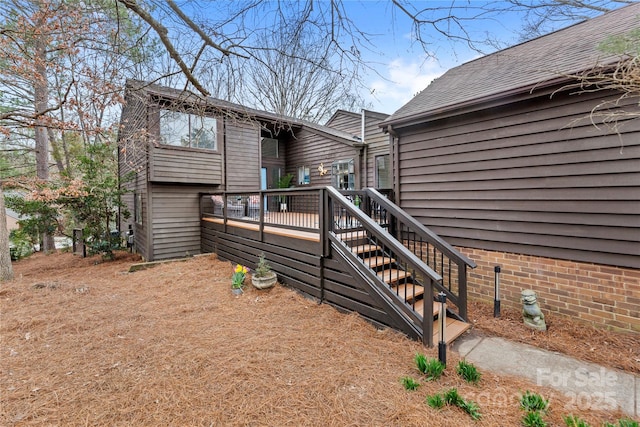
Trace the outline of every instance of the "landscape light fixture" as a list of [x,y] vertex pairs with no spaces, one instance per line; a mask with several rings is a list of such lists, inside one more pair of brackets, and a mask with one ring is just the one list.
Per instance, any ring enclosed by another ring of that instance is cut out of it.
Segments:
[[446,366],[446,294],[443,292],[439,292],[437,300],[440,304],[439,319],[439,332],[440,340],[438,346],[438,354],[439,360],[442,364]]
[[494,317],[496,318],[500,317],[500,290],[499,286],[500,284],[500,280],[501,266],[494,266],[495,280],[495,287],[494,292],[495,290],[494,303]]

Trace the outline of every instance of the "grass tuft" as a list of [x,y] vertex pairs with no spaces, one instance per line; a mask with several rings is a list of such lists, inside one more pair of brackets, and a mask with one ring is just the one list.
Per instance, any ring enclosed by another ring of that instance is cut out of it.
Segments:
[[567,427],[590,427],[590,425],[585,421],[578,417],[573,415],[570,415],[563,418]]
[[544,399],[542,396],[536,393],[533,393],[527,390],[520,400],[521,408],[528,412],[545,412],[548,406],[549,401]]
[[445,402],[442,395],[440,394],[436,394],[434,395],[427,395],[426,399],[426,403],[431,407],[435,409],[440,409],[445,406]]
[[466,381],[470,383],[476,384],[480,381],[481,377],[481,373],[477,370],[476,366],[471,363],[461,360],[458,364],[456,372]]
[[441,376],[445,369],[445,365],[437,359],[431,358],[427,359],[425,355],[419,353],[415,355],[415,360],[418,370],[422,373],[427,376],[427,381],[437,380]]
[[409,390],[413,391],[417,389],[420,385],[420,383],[410,377],[403,377],[401,380],[403,385],[406,390]]
[[538,412],[527,412],[527,414],[523,417],[522,422],[523,426],[528,427],[546,427],[546,423],[543,419],[541,414]]

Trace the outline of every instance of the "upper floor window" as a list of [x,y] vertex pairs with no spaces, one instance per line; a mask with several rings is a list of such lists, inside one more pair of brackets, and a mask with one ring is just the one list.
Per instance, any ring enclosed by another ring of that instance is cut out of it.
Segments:
[[215,118],[180,112],[165,110],[160,111],[160,140],[162,144],[183,147],[217,150],[217,122]]
[[391,182],[390,155],[386,154],[386,155],[375,156],[375,168],[376,188],[388,189],[392,187]]
[[277,139],[269,138],[263,138],[261,143],[262,147],[262,158],[280,158],[279,147],[279,142]]
[[354,160],[352,159],[350,160],[337,161],[332,164],[332,185],[336,188],[346,190],[355,190],[355,169]]

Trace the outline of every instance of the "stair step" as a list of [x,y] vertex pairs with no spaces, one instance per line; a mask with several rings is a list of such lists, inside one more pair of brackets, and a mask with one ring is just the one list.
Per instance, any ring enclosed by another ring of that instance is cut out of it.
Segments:
[[[471,328],[470,324],[447,316],[446,323],[445,340],[447,344],[452,342],[466,331]],[[435,321],[433,325],[433,342],[436,346],[440,339],[439,334],[439,321]]]
[[[393,269],[388,269],[378,272],[377,274],[383,281],[389,284],[398,282],[399,281],[411,277],[411,273],[407,272],[403,270]],[[408,286],[413,286],[412,284]]]
[[351,248],[352,251],[357,254],[360,254],[377,251],[381,249],[379,246],[371,244],[367,244],[363,245],[359,245]]
[[367,237],[367,233],[365,230],[353,231],[352,231],[341,230],[336,233],[343,241],[349,241],[361,239],[365,239]]
[[[414,306],[414,310],[422,316],[423,316],[424,312],[424,306],[422,301],[418,301]],[[439,304],[434,301],[433,306],[433,317],[434,319],[438,317],[439,313]]]
[[373,256],[375,257],[370,257],[363,260],[366,265],[373,269],[384,265],[387,265],[395,263],[395,259],[387,257],[379,256]]
[[395,286],[391,288],[393,292],[400,296],[404,298],[406,295],[406,301],[414,300],[418,297],[422,296],[424,293],[424,287],[417,285],[411,284],[403,285]]

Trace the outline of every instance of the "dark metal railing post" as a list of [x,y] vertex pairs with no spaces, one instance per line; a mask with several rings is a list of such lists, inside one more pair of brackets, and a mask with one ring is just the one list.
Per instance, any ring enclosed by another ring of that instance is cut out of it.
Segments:
[[429,347],[433,347],[434,344],[433,339],[433,305],[434,301],[432,281],[425,277],[425,282],[424,286],[425,294],[423,297],[423,314],[422,337],[423,344]]
[[468,322],[467,299],[467,264],[462,262],[457,262],[458,270],[458,300],[457,305],[458,309],[458,313],[464,321]]
[[260,190],[259,197],[259,240],[260,242],[264,242],[264,226],[265,204],[265,198],[264,193]]

